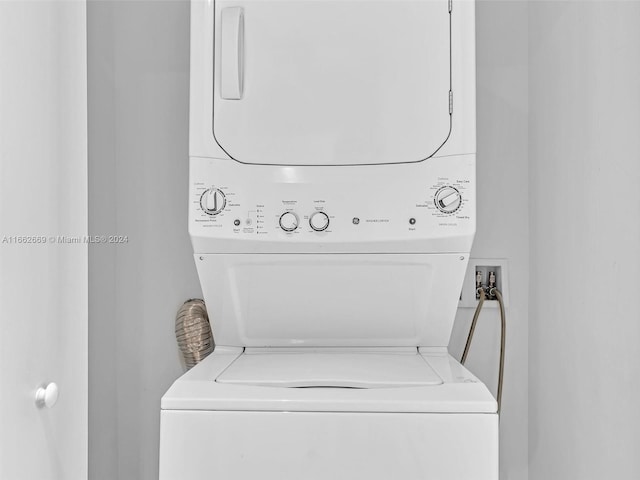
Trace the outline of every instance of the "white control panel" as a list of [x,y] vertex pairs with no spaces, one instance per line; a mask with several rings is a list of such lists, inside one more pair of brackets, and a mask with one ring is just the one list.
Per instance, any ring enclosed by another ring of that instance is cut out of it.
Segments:
[[[261,244],[268,243],[286,245],[313,245],[313,251],[323,251],[324,246],[354,244],[384,244],[458,238],[472,239],[475,227],[474,155],[463,155],[441,158],[433,158],[421,163],[385,166],[318,167],[300,166],[247,166],[231,160],[192,158],[190,173],[190,232],[196,245],[208,239],[219,244],[199,249],[203,252],[229,251],[229,241],[240,241]],[[261,247],[257,246],[250,251],[259,251]],[[403,170],[394,175],[394,169]]]

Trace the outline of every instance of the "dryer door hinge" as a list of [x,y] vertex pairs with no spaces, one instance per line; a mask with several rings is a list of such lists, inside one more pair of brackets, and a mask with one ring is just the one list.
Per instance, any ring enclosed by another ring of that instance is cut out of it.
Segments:
[[453,94],[451,90],[449,92],[449,114],[451,115],[453,111]]
[[452,4],[453,0],[448,0],[448,10],[450,14],[452,11]]

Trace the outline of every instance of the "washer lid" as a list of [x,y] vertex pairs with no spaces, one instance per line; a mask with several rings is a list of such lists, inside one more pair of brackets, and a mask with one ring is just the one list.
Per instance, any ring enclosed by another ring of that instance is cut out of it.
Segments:
[[451,87],[450,40],[450,16],[448,0],[383,0],[377,1],[345,0],[324,1],[310,0],[215,0],[215,56],[213,134],[218,144],[234,159],[243,163],[293,165],[333,165],[417,162],[432,156],[447,139],[451,125],[449,92]]
[[367,389],[376,388],[411,387],[443,384],[442,380],[414,348],[412,352],[394,352],[380,353],[376,352],[350,353],[325,352],[287,353],[280,352],[258,353],[249,353],[239,356],[215,381],[219,383],[293,388],[316,387],[334,387]]
[[[162,410],[225,411],[320,412],[467,413],[496,413],[497,404],[486,386],[448,354],[446,348],[430,349],[420,354],[437,375],[437,379],[443,382],[438,385],[413,386],[404,388],[285,388],[217,382],[226,370],[234,377],[231,366],[242,357],[252,355],[251,349],[217,345],[214,352],[176,381],[162,398]],[[287,364],[295,364],[303,355],[291,354]],[[246,382],[252,378],[247,375],[241,379]],[[267,375],[258,377],[264,379]]]

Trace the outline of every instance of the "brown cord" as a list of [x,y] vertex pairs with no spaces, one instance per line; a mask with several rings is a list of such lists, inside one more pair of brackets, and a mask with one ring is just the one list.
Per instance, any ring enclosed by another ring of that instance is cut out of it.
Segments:
[[[499,415],[501,411],[502,396],[504,376],[505,353],[506,347],[506,317],[503,298],[501,292],[494,286],[489,293],[495,296],[499,304],[501,324],[501,334],[500,347],[499,366],[497,392],[497,403],[498,407],[497,411]],[[486,296],[484,288],[479,289],[480,298],[474,314],[463,353],[461,359],[461,364],[465,364],[470,348],[477,323]]]

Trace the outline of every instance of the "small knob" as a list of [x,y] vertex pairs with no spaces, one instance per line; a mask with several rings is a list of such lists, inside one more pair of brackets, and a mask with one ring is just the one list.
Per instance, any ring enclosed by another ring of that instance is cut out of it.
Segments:
[[327,229],[329,225],[329,218],[327,214],[321,211],[316,211],[311,215],[309,219],[309,223],[312,229],[316,231],[323,231]]
[[59,397],[59,389],[56,383],[52,382],[43,387],[38,388],[35,395],[35,402],[37,406],[41,408],[46,406],[48,408],[52,408],[56,404]]
[[225,208],[226,204],[226,198],[224,194],[220,189],[214,188],[207,189],[201,196],[200,201],[201,208],[204,212],[210,215],[216,215],[221,212]]
[[286,212],[281,215],[279,221],[280,227],[287,232],[291,232],[297,229],[299,222],[298,216],[293,212]]
[[442,213],[454,213],[460,208],[461,202],[461,194],[457,189],[451,186],[444,186],[436,192],[434,200],[436,206]]

